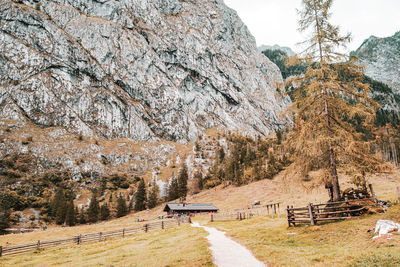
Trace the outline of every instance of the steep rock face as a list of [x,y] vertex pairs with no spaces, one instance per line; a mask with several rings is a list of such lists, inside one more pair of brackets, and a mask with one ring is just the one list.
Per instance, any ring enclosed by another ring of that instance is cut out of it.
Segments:
[[287,106],[287,100],[276,94],[277,83],[282,81],[280,73],[276,66],[264,57],[260,57],[254,39],[234,11],[226,7],[222,0],[189,1],[167,0],[123,0],[119,1],[71,0],[16,1],[2,0],[0,8],[0,118],[30,121],[43,127],[60,126],[75,134],[91,135],[95,133],[110,139],[125,137],[140,141],[156,137],[171,140],[192,140],[203,130],[214,127],[241,130],[249,134],[267,134],[284,123],[277,115]]
[[384,83],[394,90],[394,93],[400,94],[400,31],[393,36],[385,38],[379,38],[372,36],[363,43],[356,51],[351,53],[359,58],[359,65],[366,65],[366,74],[376,80]]

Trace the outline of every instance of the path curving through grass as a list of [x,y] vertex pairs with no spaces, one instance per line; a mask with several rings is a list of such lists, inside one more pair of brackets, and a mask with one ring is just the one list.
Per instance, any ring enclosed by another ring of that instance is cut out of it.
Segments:
[[245,247],[234,241],[226,236],[224,232],[219,231],[215,228],[203,226],[196,222],[192,223],[192,227],[200,227],[207,231],[209,234],[207,238],[210,244],[210,249],[212,252],[214,264],[220,267],[266,267],[266,265],[255,258],[249,250]]

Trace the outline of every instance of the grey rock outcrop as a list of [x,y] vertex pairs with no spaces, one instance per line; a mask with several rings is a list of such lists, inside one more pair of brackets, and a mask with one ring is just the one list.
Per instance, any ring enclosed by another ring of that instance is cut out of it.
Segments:
[[400,31],[393,36],[385,38],[379,38],[372,36],[366,40],[364,42],[357,50],[350,54],[359,57],[359,64],[366,66],[365,74],[380,82],[387,84],[396,94],[400,94]]
[[159,138],[176,141],[192,140],[205,129],[216,127],[241,131],[253,135],[267,135],[286,121],[277,116],[286,106],[289,100],[278,95],[276,91],[278,84],[282,79],[278,68],[266,58],[260,56],[253,37],[234,11],[225,6],[222,0],[187,1],[169,0],[14,0],[0,0],[0,118],[31,122],[44,127],[61,126],[75,134],[89,135],[97,134],[110,139],[125,137],[138,141]]

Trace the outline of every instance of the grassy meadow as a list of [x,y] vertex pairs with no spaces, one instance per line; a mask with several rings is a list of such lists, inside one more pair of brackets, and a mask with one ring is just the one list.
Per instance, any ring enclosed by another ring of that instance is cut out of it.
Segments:
[[162,266],[213,266],[211,253],[208,249],[208,244],[205,238],[206,232],[199,228],[194,228],[187,224],[183,226],[162,230],[153,231],[123,238],[117,238],[105,241],[88,243],[80,245],[64,246],[53,249],[47,249],[39,252],[20,255],[21,256],[6,256],[0,260],[0,266],[39,266],[43,267],[48,266],[151,266],[157,267]]

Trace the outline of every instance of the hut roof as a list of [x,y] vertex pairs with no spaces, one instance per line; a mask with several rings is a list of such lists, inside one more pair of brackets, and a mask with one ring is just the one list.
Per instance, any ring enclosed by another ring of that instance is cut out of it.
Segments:
[[213,204],[207,203],[169,203],[165,205],[164,211],[167,211],[172,210],[177,211],[218,211],[218,207],[217,209]]

